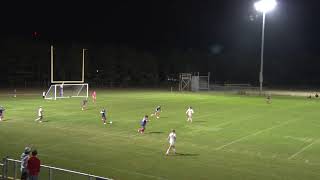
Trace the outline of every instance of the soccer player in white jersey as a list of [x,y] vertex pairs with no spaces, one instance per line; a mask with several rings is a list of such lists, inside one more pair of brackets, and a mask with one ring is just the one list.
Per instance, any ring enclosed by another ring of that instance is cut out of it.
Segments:
[[176,134],[174,128],[170,134],[169,133],[168,139],[169,143],[169,147],[166,152],[166,155],[168,155],[171,149],[173,150],[174,154],[176,154],[176,150],[175,146],[176,140]]
[[187,115],[187,121],[193,122],[192,121],[192,115],[194,112],[191,106],[187,109],[186,113]]
[[64,85],[64,82],[62,82],[62,84],[60,86],[60,97],[63,97],[64,90],[63,92]]
[[34,120],[40,122],[41,124],[43,117],[43,109],[41,105],[38,110],[38,118]]
[[46,91],[43,91],[42,94],[43,99],[45,99],[46,93]]

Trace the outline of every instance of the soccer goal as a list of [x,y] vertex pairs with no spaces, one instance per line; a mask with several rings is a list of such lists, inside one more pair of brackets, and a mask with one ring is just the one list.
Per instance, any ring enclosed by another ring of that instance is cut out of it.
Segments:
[[[88,49],[82,49],[82,63],[80,63],[80,57],[76,56],[76,61],[72,64],[69,61],[68,64],[64,64],[63,65],[64,60],[61,60],[61,56],[58,56],[59,52],[55,53],[55,49],[52,45],[51,48],[51,85],[48,91],[46,92],[45,99],[49,99],[54,100],[61,98],[82,97],[88,98],[88,95],[89,87],[88,83],[84,83],[85,81],[85,58],[86,50]],[[82,74],[72,73],[71,72],[68,74],[76,74],[76,76],[69,77],[67,76],[57,76],[60,72],[65,72],[66,70],[63,71],[63,66],[69,65],[70,67],[70,63],[72,65],[72,69],[68,69],[71,71],[74,70],[75,72],[78,71]],[[56,62],[56,58],[61,61],[59,63]],[[76,53],[76,55],[81,55],[79,51],[79,54]],[[55,66],[59,66],[56,69]],[[71,57],[69,58],[73,58],[75,57]]]
[[51,85],[45,96],[45,99],[49,99],[54,100],[61,98],[81,97],[89,98],[88,97],[88,93],[89,87],[87,83],[82,83],[84,84],[57,84]]

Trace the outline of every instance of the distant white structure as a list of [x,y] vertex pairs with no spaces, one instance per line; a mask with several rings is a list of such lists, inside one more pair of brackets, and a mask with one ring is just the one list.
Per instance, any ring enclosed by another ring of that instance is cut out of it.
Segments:
[[201,76],[199,72],[195,73],[180,73],[179,84],[179,91],[197,91],[206,90],[210,90],[210,73],[209,71],[206,75],[202,74],[201,73]]

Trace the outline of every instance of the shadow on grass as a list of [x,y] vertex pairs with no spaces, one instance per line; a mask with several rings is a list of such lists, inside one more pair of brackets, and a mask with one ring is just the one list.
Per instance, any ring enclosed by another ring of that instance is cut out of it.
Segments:
[[168,118],[168,116],[160,116],[160,118],[158,119],[164,118]]
[[152,131],[148,133],[151,134],[160,134],[164,132],[156,131]]
[[191,123],[204,123],[208,121],[199,120],[201,121],[194,121]]
[[39,123],[47,123],[51,121],[47,120],[42,120],[42,122],[36,121],[34,122]]
[[174,155],[179,156],[199,156],[200,154],[184,153],[177,153]]

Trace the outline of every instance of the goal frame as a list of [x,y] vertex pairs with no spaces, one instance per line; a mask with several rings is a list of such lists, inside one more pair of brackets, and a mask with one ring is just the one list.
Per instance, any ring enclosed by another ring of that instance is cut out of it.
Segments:
[[85,66],[85,52],[88,50],[83,48],[82,51],[82,71],[81,80],[55,80],[54,75],[54,47],[52,44],[50,49],[51,53],[51,84],[60,83],[84,83],[85,81],[84,82]]
[[[55,100],[64,98],[81,97],[88,98],[89,96],[89,87],[88,83],[74,84],[66,84],[62,83],[64,84],[52,84],[48,90],[45,95],[45,99],[51,100]],[[61,85],[64,86],[78,86],[76,85],[81,86],[82,84],[82,88],[77,92],[77,95],[69,96],[57,96],[58,90],[57,92],[57,87],[60,87]],[[83,86],[86,86],[86,96],[79,96],[80,92],[83,88]],[[54,96],[52,97],[47,97],[49,92],[50,92],[51,88],[53,88],[54,94]]]

